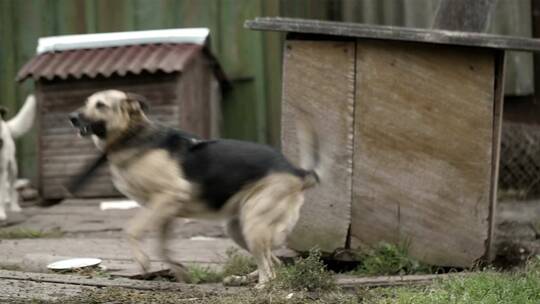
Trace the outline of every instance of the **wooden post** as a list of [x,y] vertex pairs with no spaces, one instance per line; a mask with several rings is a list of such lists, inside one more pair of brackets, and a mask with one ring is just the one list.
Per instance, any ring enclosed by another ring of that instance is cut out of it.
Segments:
[[435,15],[434,21],[432,26],[433,28],[458,31],[475,32],[485,32],[489,24],[490,17],[497,0],[441,0],[441,1]]
[[[540,0],[531,0],[532,22],[532,33],[534,38],[540,37]],[[537,104],[540,97],[540,53],[533,53],[534,71],[534,95],[533,102]]]

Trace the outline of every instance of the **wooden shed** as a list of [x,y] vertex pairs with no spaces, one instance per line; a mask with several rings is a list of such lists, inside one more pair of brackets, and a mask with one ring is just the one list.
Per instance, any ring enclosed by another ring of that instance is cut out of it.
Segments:
[[[118,89],[137,93],[146,97],[150,103],[149,117],[170,126],[178,127],[203,137],[214,137],[219,135],[221,90],[226,80],[220,67],[208,49],[209,29],[198,28],[80,35],[39,38],[38,53],[18,73],[17,80],[22,81],[31,77],[35,82],[35,92],[39,106],[38,162],[39,166],[38,181],[41,197],[46,200],[55,200],[72,196],[65,187],[97,155],[97,151],[90,140],[77,137],[67,118],[68,113],[83,105],[85,98],[97,91],[107,89]],[[113,188],[107,168],[101,168],[95,178],[75,195],[79,197],[112,197],[121,195]]]
[[490,259],[495,211],[503,92],[503,77],[505,50],[527,51],[540,50],[540,42],[529,39],[462,32],[279,18],[258,18],[245,23],[251,29],[288,32],[284,50],[282,112],[282,144],[285,154],[294,159],[298,158],[295,117],[300,109],[312,115],[325,141],[327,153],[330,157],[329,174],[320,187],[308,193],[299,222],[290,239],[290,246],[300,251],[316,246],[327,252],[333,252],[341,248],[355,249],[374,245],[382,241],[408,244],[411,255],[427,263],[448,266],[471,266],[480,259]]

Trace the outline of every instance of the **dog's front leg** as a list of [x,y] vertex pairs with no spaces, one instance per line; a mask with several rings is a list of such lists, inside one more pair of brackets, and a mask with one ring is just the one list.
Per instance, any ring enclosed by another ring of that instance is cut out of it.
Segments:
[[169,252],[167,244],[168,240],[170,237],[171,228],[174,218],[171,216],[162,223],[160,224],[158,234],[159,232],[159,241],[158,245],[162,257],[170,266],[172,271],[178,282],[189,282],[190,277],[187,269],[182,263],[178,262],[171,258]]
[[134,256],[134,258],[144,271],[148,271],[150,264],[149,256],[141,249],[141,239],[145,230],[151,227],[157,227],[159,230],[164,225],[171,216],[174,216],[174,201],[167,196],[156,196],[147,207],[143,207],[129,223],[126,229],[125,229],[130,246]]
[[9,193],[10,191],[11,195],[10,210],[13,212],[21,212],[22,210],[19,204],[19,197],[17,189],[16,190],[15,186],[13,182],[10,186]]
[[6,190],[8,191],[10,198],[10,210],[14,212],[22,212],[21,208],[19,204],[19,197],[18,192],[15,186],[17,179],[18,171],[16,161],[9,163],[8,167],[7,182],[8,187]]
[[0,220],[4,220],[8,217],[7,216],[5,212],[5,206],[7,202],[9,202],[8,182],[7,177],[7,172],[4,170],[0,169]]

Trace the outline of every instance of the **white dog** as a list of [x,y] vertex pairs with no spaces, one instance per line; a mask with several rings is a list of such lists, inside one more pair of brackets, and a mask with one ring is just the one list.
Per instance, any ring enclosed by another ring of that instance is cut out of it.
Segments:
[[29,95],[26,100],[24,105],[17,115],[9,121],[4,121],[5,109],[0,109],[0,220],[6,220],[5,205],[10,204],[10,210],[16,212],[20,212],[19,200],[17,191],[14,184],[17,180],[17,169],[15,139],[20,137],[29,131],[33,124],[36,110],[36,102],[33,95]]

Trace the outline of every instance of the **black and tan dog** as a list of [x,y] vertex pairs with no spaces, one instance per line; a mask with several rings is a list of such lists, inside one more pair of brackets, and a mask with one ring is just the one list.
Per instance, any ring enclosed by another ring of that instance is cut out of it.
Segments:
[[141,249],[139,242],[143,232],[150,228],[157,228],[160,236],[160,251],[165,259],[176,267],[177,274],[181,276],[183,271],[182,266],[172,261],[167,254],[166,243],[171,221],[176,217],[226,219],[228,234],[237,244],[250,252],[257,261],[259,284],[263,284],[275,276],[274,266],[277,261],[271,249],[283,245],[287,236],[297,222],[304,199],[304,191],[318,183],[319,151],[318,139],[312,128],[299,128],[304,169],[292,165],[281,153],[266,145],[234,140],[203,140],[181,131],[159,125],[149,120],[145,114],[146,106],[142,97],[116,90],[96,92],[88,98],[84,106],[70,115],[70,120],[83,136],[91,136],[98,148],[103,151],[108,161],[114,184],[120,192],[144,206],[129,224],[126,230],[136,261],[144,268],[148,267],[148,257]]

